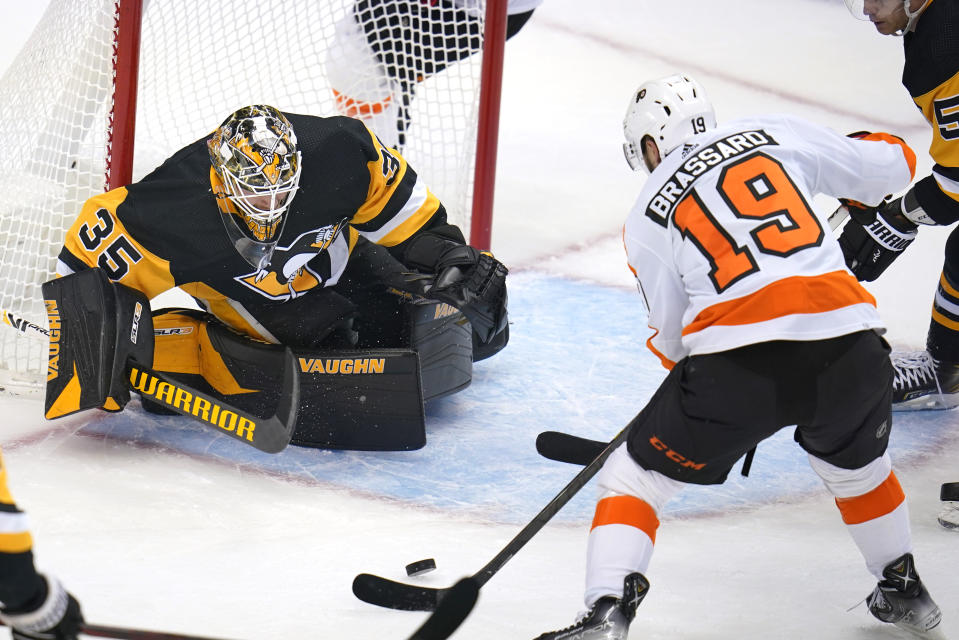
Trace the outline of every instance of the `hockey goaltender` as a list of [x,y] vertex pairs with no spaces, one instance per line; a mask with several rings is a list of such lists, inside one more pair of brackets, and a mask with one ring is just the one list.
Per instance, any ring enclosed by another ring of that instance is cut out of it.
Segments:
[[[90,198],[67,233],[54,280],[43,285],[50,329],[50,354],[45,412],[50,419],[93,407],[120,412],[135,392],[147,411],[184,414],[265,451],[279,451],[289,443],[306,446],[368,450],[410,450],[425,445],[424,401],[458,391],[471,383],[472,363],[494,355],[508,343],[506,268],[489,253],[466,244],[461,230],[447,221],[445,208],[395,149],[388,148],[362,122],[349,118],[288,114],[266,105],[251,105],[233,112],[212,134],[182,148],[141,180]],[[175,286],[193,297],[200,309],[151,309],[149,301]]]

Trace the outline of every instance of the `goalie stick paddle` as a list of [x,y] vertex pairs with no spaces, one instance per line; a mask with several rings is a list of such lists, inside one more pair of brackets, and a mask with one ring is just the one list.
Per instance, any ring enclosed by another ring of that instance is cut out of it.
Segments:
[[942,483],[940,494],[940,501],[959,501],[959,482]]
[[[257,417],[177,381],[165,374],[129,361],[126,368],[127,383],[130,389],[179,414],[192,419],[267,453],[277,453],[286,448],[293,436],[299,404],[299,376],[295,357],[288,347],[284,355],[282,392],[274,415],[266,418]],[[5,309],[0,311],[3,323],[24,336],[49,337],[48,330]]]
[[[612,441],[571,480],[513,539],[482,568],[471,576],[479,589],[496,573],[567,503],[597,473],[611,453],[625,440],[633,422],[631,421]],[[356,576],[352,586],[354,595],[361,600],[374,605],[394,609],[416,611],[434,611],[451,592],[452,588],[434,588],[402,583],[375,575],[363,573]]]

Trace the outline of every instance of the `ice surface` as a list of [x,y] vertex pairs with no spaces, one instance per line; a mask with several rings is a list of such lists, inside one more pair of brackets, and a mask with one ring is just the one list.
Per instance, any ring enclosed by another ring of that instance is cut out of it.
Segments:
[[[293,448],[272,457],[183,420],[150,416],[134,405],[117,416],[93,412],[45,423],[37,398],[0,397],[5,422],[0,434],[14,494],[33,519],[38,565],[55,573],[79,596],[90,621],[234,638],[403,638],[419,625],[425,615],[381,610],[357,601],[349,591],[353,575],[366,571],[432,586],[447,586],[482,567],[578,470],[536,456],[535,434],[550,429],[609,439],[639,410],[665,373],[643,345],[648,334],[642,309],[625,267],[619,229],[642,180],[622,162],[620,124],[630,92],[645,79],[678,70],[692,72],[708,89],[721,120],[766,111],[787,111],[843,130],[882,129],[903,135],[920,154],[919,172],[928,171],[928,129],[899,84],[901,41],[876,35],[869,24],[853,21],[840,0],[740,1],[546,0],[525,29],[507,45],[493,249],[510,267],[511,346],[478,366],[470,389],[429,405],[426,449],[401,453],[338,452]],[[632,628],[632,638],[904,638],[866,615],[862,600],[873,584],[832,503],[786,430],[760,445],[748,480],[734,472],[725,486],[681,493],[665,512],[649,577],[653,588]],[[570,623],[581,606],[586,535],[592,507],[589,486],[483,588],[477,607],[455,638],[522,639]],[[959,639],[959,537],[935,524],[940,483],[959,480],[959,412],[896,414],[890,451],[910,501],[918,568],[944,611],[943,629]],[[947,230],[922,228],[916,243],[870,290],[876,295],[894,347],[922,346]],[[0,27],[0,63],[5,65],[46,2],[11,3]],[[438,570],[419,578],[407,578],[404,565],[425,557],[437,558]]]

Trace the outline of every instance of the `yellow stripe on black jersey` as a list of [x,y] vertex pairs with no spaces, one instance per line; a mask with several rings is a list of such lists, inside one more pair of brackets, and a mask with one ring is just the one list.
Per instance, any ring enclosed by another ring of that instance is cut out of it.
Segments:
[[959,4],[951,0],[937,0],[930,3],[921,15],[914,32],[906,33],[904,37],[905,61],[902,82],[932,128],[930,155],[935,163],[932,177],[923,179],[917,186],[917,194],[924,209],[940,224],[948,224],[959,218],[959,40],[954,34],[959,32]]
[[25,603],[33,601],[44,585],[43,580],[34,567],[32,548],[33,541],[27,526],[26,515],[18,509],[8,488],[6,469],[0,450],[0,602],[11,610],[21,608]]
[[0,554],[23,554],[32,550],[32,539],[26,524],[26,517],[16,506],[7,484],[7,473],[2,457],[2,451],[0,451]]
[[367,163],[370,176],[370,183],[367,200],[352,218],[351,225],[370,241],[385,246],[395,246],[409,239],[437,213],[441,206],[439,200],[417,176],[399,152],[394,149],[387,149],[375,135],[367,129],[377,154],[377,158]]
[[117,216],[117,209],[127,198],[128,190],[122,187],[89,199],[83,206],[80,214],[67,233],[59,259],[68,270],[58,264],[58,274],[63,275],[90,267],[100,267],[111,280],[141,291],[151,298],[176,286],[171,275],[169,262],[151,253],[127,230]]

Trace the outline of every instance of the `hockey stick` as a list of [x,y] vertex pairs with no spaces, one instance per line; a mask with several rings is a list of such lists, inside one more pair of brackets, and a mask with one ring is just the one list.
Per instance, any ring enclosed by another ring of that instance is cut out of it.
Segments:
[[572,464],[585,465],[595,458],[609,443],[602,441],[589,439],[558,431],[548,431],[538,434],[536,441],[536,448],[538,453],[548,459]]
[[160,632],[129,628],[89,624],[83,623],[80,629],[81,634],[96,637],[112,638],[118,640],[223,640],[221,639],[165,632]]
[[[110,638],[117,640],[224,640],[224,639],[165,632],[151,631],[125,627],[120,627],[81,623],[79,631],[81,635],[97,637]],[[0,626],[4,626],[4,622],[0,622]]]
[[[472,610],[478,598],[479,586],[470,578],[463,578],[452,587],[445,600],[407,640],[445,640],[459,627]],[[224,640],[224,639],[121,627],[81,623],[80,634],[88,636],[110,638],[117,640]]]
[[[443,602],[407,640],[445,640],[459,627],[473,609],[478,598],[479,588],[475,581],[468,577],[462,579],[452,587]],[[117,640],[221,640],[212,638],[163,632],[158,632],[110,626],[83,624],[80,631],[86,635],[98,637],[113,638]]]
[[[471,576],[479,589],[496,573],[541,529],[599,470],[609,456],[627,437],[635,418],[588,464],[498,553],[481,569]],[[433,611],[449,594],[452,588],[432,588],[402,583],[371,574],[356,575],[352,586],[354,595],[365,602],[387,608],[416,611]]]
[[467,577],[457,582],[449,591],[437,608],[428,618],[423,625],[412,634],[408,640],[445,640],[459,627],[472,610],[478,598],[479,586],[474,579]]
[[959,482],[951,482],[942,484],[940,492],[940,501],[959,501]]
[[849,209],[844,205],[840,204],[834,212],[829,216],[827,220],[832,231],[835,231],[839,226],[849,215]]
[[[257,417],[180,382],[165,374],[129,361],[126,367],[127,382],[130,389],[174,412],[197,421],[267,453],[278,453],[288,445],[294,433],[299,403],[299,375],[295,358],[288,347],[284,355],[282,391],[278,405],[273,415],[266,418]],[[7,310],[0,310],[4,324],[26,336],[50,337],[48,330]]]

